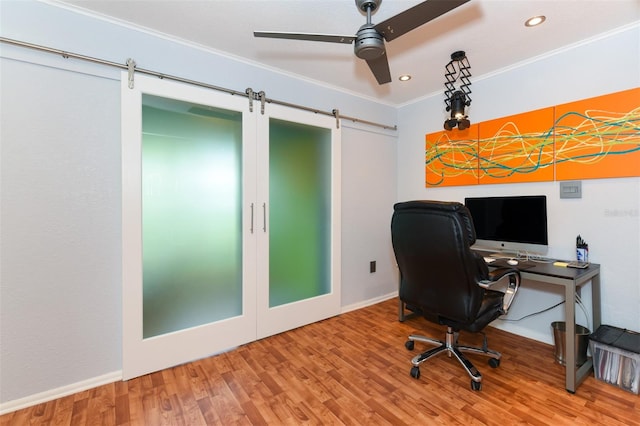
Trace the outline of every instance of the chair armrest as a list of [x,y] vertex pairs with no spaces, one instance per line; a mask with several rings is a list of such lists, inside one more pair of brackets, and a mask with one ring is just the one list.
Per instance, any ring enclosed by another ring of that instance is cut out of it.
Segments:
[[521,278],[520,273],[517,269],[511,268],[499,268],[489,271],[488,278],[489,279],[479,282],[480,286],[487,289],[502,281],[503,278],[508,277],[509,282],[504,292],[502,312],[503,315],[507,314],[510,307],[520,286]]

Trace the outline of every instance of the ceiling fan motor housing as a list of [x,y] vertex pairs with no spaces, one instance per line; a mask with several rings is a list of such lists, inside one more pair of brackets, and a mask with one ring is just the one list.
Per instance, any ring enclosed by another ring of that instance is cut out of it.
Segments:
[[362,59],[367,60],[375,59],[381,56],[385,53],[385,47],[383,37],[380,33],[377,32],[371,24],[365,24],[358,31],[355,42],[354,49],[356,56]]

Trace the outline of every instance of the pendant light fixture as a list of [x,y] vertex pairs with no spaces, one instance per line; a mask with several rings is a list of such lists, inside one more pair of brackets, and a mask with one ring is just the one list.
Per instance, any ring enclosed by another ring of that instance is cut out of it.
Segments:
[[451,54],[451,60],[445,67],[446,71],[445,76],[446,80],[445,85],[445,97],[446,111],[450,112],[450,118],[446,119],[444,123],[444,128],[448,131],[453,130],[456,126],[460,130],[464,130],[470,127],[470,122],[465,112],[465,108],[471,104],[470,92],[471,94],[469,77],[471,76],[469,62],[464,51],[457,51]]

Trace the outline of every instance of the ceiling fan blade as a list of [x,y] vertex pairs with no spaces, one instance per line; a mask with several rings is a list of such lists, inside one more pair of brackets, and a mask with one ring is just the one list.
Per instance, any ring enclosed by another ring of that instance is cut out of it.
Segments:
[[374,26],[377,31],[382,34],[386,41],[390,41],[440,16],[469,1],[470,0],[427,0],[392,17]]
[[380,85],[391,82],[391,78],[389,65],[387,60],[386,53],[377,58],[366,61],[373,74]]
[[312,41],[327,42],[350,44],[355,40],[356,36],[322,34],[304,33],[282,32],[276,32],[254,31],[254,37],[289,39]]

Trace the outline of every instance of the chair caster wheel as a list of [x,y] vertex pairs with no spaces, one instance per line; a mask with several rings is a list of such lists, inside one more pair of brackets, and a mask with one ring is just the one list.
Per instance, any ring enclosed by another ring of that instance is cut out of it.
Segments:
[[475,391],[480,391],[482,387],[482,383],[480,382],[476,382],[472,380],[471,381],[471,389]]
[[409,340],[405,342],[405,346],[407,350],[412,351],[414,348],[414,344],[415,342],[411,340]]
[[493,368],[497,368],[500,364],[500,359],[491,358],[488,360],[488,364]]
[[416,378],[414,379],[419,379],[420,375],[420,371],[419,367],[415,366],[411,368],[410,373],[411,377]]

